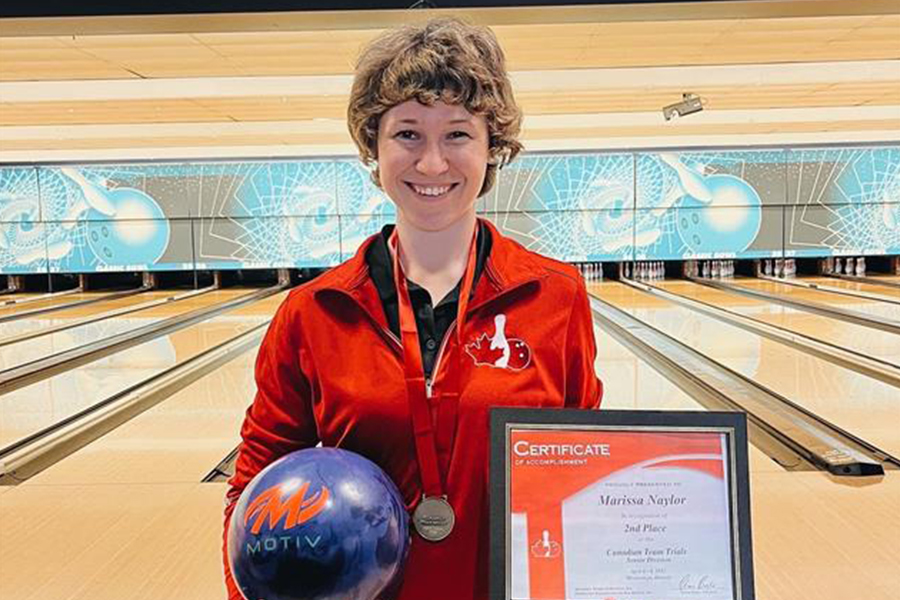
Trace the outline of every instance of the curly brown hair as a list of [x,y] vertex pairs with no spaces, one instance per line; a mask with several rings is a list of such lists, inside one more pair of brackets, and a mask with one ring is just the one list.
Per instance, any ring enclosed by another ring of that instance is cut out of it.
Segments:
[[348,127],[365,166],[377,165],[372,173],[373,181],[380,186],[377,164],[377,138],[380,119],[391,108],[412,99],[429,106],[438,101],[462,105],[472,114],[484,116],[488,125],[490,155],[480,196],[488,192],[495,182],[497,170],[511,161],[523,149],[518,137],[521,126],[522,114],[514,98],[511,84],[505,66],[505,57],[494,33],[486,27],[475,26],[453,18],[438,18],[422,24],[410,25],[388,31],[375,38],[364,48],[358,60],[348,108]]

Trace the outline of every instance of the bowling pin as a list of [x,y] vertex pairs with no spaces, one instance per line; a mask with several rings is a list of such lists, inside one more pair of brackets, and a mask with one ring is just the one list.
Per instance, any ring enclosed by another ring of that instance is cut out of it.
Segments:
[[770,260],[765,260],[764,265],[764,275],[767,276],[772,276],[772,261]]
[[845,272],[844,270],[845,275],[853,275],[855,272],[855,266],[853,257],[847,257],[845,264]]
[[75,168],[63,167],[59,170],[67,177],[79,186],[81,189],[87,204],[105,216],[114,216],[116,211],[109,199],[107,195],[107,190],[93,182],[89,181],[79,172]]
[[842,274],[842,260],[839,256],[835,261],[835,268],[834,272],[838,275]]
[[685,166],[676,155],[667,153],[660,153],[659,158],[676,171],[682,188],[685,192],[705,204],[709,204],[712,199],[712,194],[704,179],[704,177]]
[[859,257],[856,262],[856,267],[855,272],[856,276],[860,277],[864,277],[866,274],[866,268],[865,257]]
[[705,278],[709,278],[710,274],[709,267],[709,263],[708,261],[704,261],[702,267],[702,277]]
[[604,278],[603,269],[603,263],[598,263],[598,278],[601,282]]

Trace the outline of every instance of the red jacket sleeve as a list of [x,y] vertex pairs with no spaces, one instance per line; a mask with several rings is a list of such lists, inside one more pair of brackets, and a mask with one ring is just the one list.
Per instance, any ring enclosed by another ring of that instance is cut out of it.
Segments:
[[310,384],[302,368],[304,352],[301,341],[300,319],[292,293],[279,308],[271,323],[259,349],[255,367],[256,394],[253,403],[247,410],[241,430],[242,440],[233,476],[229,481],[230,487],[226,495],[223,553],[226,589],[230,600],[243,600],[232,578],[227,557],[227,533],[231,515],[236,502],[244,488],[260,470],[278,458],[297,449],[316,446],[318,438],[312,407]]
[[597,352],[594,331],[592,313],[584,281],[580,276],[569,321],[566,338],[566,366],[565,407],[572,408],[595,409],[599,407],[603,391],[602,382],[597,378],[594,367]]

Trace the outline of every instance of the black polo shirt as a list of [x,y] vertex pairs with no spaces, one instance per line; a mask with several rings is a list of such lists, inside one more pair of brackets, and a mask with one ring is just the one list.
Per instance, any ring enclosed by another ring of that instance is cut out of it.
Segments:
[[[427,290],[407,279],[410,300],[416,320],[425,377],[431,376],[438,351],[448,329],[457,316],[460,286],[461,281],[435,306]],[[380,236],[368,249],[365,258],[373,281],[377,290],[391,331],[400,338],[399,318],[399,306],[393,276],[393,262],[388,247],[388,241],[395,225],[386,225],[382,230]],[[476,261],[473,286],[473,292],[482,272],[492,244],[490,233],[479,224],[476,242]]]

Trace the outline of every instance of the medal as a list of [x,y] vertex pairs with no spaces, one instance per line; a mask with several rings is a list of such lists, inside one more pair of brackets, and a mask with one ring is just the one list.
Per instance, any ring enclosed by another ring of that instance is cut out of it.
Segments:
[[418,534],[427,541],[438,542],[448,537],[453,530],[455,523],[455,514],[452,507],[445,497],[424,496],[413,513],[413,523]]
[[[417,327],[400,261],[401,250],[396,230],[390,241],[393,251],[394,277],[398,295],[398,307],[406,386],[412,420],[417,459],[422,482],[423,496],[412,517],[415,530],[421,538],[430,542],[439,542],[450,536],[455,524],[455,513],[445,494],[440,465],[439,451],[447,452],[452,445],[452,431],[456,424],[456,407],[459,397],[459,368],[447,372],[437,407],[437,425],[433,421],[430,394],[423,371]],[[457,347],[462,348],[462,330],[473,282],[476,257],[476,239],[473,233],[466,269],[462,279],[456,324]]]

